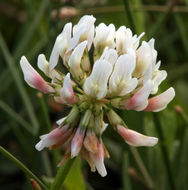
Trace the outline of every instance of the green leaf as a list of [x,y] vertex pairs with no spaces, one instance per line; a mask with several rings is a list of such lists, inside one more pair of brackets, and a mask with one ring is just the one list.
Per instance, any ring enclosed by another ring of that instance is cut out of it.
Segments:
[[81,172],[81,162],[78,156],[73,164],[73,165],[70,170],[64,182],[64,186],[65,186],[67,190],[85,190],[84,180]]

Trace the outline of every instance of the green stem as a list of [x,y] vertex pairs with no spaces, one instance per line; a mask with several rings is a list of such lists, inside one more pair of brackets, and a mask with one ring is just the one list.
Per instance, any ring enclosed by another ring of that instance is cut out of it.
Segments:
[[46,170],[46,174],[48,177],[52,177],[53,175],[52,174],[52,170],[50,161],[49,156],[47,152],[48,151],[43,151],[42,154],[42,158],[45,170]]
[[160,142],[160,147],[162,152],[162,156],[164,161],[167,173],[169,182],[171,189],[171,190],[175,190],[176,189],[175,185],[175,181],[171,167],[170,158],[169,160],[168,152],[167,148],[165,144],[165,139],[163,133],[161,124],[159,119],[157,113],[153,113],[153,118],[156,130],[158,133],[161,143]]
[[22,98],[29,116],[32,124],[33,126],[33,133],[35,133],[35,135],[38,131],[38,122],[35,114],[33,108],[32,104],[27,93],[25,89],[21,78],[19,74],[19,72],[12,57],[4,40],[0,32],[0,49],[1,49],[4,56],[6,62],[10,70],[11,74],[12,75],[15,82],[17,86],[19,92]]
[[136,33],[136,29],[133,17],[131,7],[130,9],[130,5],[129,0],[123,0],[124,4],[125,11],[127,14],[127,15],[131,29],[133,32],[134,33]]
[[23,164],[16,158],[1,146],[0,147],[0,152],[5,156],[16,164],[23,172],[31,178],[32,178],[41,186],[43,190],[48,190],[47,186],[34,174]]
[[151,178],[145,166],[144,165],[144,164],[136,148],[135,148],[131,146],[130,145],[130,149],[134,157],[141,172],[144,177],[144,178],[149,189],[152,189],[153,187],[153,183]]
[[51,124],[49,116],[48,111],[45,100],[44,101],[44,97],[42,93],[39,93],[38,97],[39,97],[42,110],[44,118],[44,120],[46,124],[47,128],[47,132],[50,132],[51,130]]
[[129,190],[133,189],[131,187],[130,178],[128,173],[129,161],[129,157],[128,152],[123,152],[123,156],[122,159],[123,157],[122,168],[122,178],[123,186],[123,190]]
[[61,189],[61,187],[67,175],[71,168],[71,167],[75,160],[75,158],[71,159],[70,158],[66,161],[65,165],[64,165],[60,168],[59,169],[56,176],[54,181],[50,189],[51,190],[57,190]]

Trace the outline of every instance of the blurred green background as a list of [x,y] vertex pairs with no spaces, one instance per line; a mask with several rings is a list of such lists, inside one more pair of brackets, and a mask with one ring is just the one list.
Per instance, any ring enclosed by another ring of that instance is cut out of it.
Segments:
[[[188,190],[188,184],[188,90],[188,0],[91,0],[0,0],[0,144],[29,168],[35,174],[46,183],[51,183],[57,171],[56,165],[63,156],[63,150],[57,151],[51,151],[45,150],[39,153],[34,146],[39,140],[40,135],[48,132],[58,119],[64,116],[67,112],[67,108],[54,103],[49,97],[38,94],[36,90],[30,88],[23,80],[23,76],[20,70],[19,59],[24,54],[35,68],[38,54],[44,53],[48,59],[56,37],[61,31],[65,23],[70,22],[74,24],[85,14],[92,14],[97,18],[96,24],[103,22],[107,24],[113,23],[118,28],[121,24],[129,27],[136,33],[146,32],[143,40],[148,40],[152,37],[156,39],[155,46],[158,52],[158,60],[162,61],[161,69],[167,70],[168,78],[162,84],[159,91],[162,92],[172,85],[176,91],[176,97],[164,111],[156,114],[131,111],[123,111],[119,112],[129,127],[145,134],[159,137],[159,142],[154,148],[141,148],[133,149],[126,145],[122,139],[109,126],[103,136],[104,141],[111,155],[110,159],[105,160],[108,174],[104,179],[96,173],[91,173],[89,167],[85,161],[77,159],[66,179],[62,189],[69,190],[140,190]],[[31,190],[30,179],[19,168],[19,167],[2,154],[0,154],[0,190]]]

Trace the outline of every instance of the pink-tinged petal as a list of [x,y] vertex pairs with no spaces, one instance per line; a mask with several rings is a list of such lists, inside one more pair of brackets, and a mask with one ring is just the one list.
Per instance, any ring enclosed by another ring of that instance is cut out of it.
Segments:
[[56,148],[62,145],[71,137],[72,133],[72,129],[68,129],[61,137],[62,138],[58,138],[60,139],[54,144],[49,147],[52,149]]
[[148,98],[151,92],[152,88],[152,84],[151,80],[148,80],[141,89],[136,92],[133,96],[124,102],[125,109],[129,110],[133,110],[140,111],[146,108],[148,104]]
[[175,94],[174,88],[170,87],[169,89],[159,95],[149,99],[148,101],[149,101],[148,105],[145,110],[146,111],[150,111],[157,112],[162,110],[166,108],[167,106],[172,100],[174,98]]
[[55,92],[54,91],[54,90],[40,75],[29,63],[25,56],[22,56],[21,60],[20,61],[21,68],[23,72],[25,81],[29,84],[28,85],[41,91],[45,93]]
[[117,130],[120,136],[122,136],[122,137],[126,142],[127,143],[130,145],[138,147],[139,146],[153,146],[158,143],[158,138],[154,137],[146,136],[139,133],[135,131],[124,127],[125,126],[117,125]]
[[40,151],[46,147],[50,147],[59,143],[62,142],[63,139],[68,130],[68,126],[64,126],[60,128],[57,128],[53,130],[48,134],[46,134],[40,137],[42,139],[36,144],[35,148],[39,151]]
[[70,77],[70,73],[69,73],[65,76],[62,89],[60,91],[60,96],[62,97],[63,101],[68,103],[72,104],[76,102],[76,97],[73,90],[71,81]]
[[71,158],[72,158],[78,155],[82,147],[85,133],[85,130],[80,130],[82,129],[78,128],[71,142]]
[[104,177],[108,174],[107,173],[104,163],[104,152],[102,140],[101,139],[98,143],[98,150],[96,154],[94,154],[90,153],[91,158],[94,163],[97,170],[99,174],[103,177]]

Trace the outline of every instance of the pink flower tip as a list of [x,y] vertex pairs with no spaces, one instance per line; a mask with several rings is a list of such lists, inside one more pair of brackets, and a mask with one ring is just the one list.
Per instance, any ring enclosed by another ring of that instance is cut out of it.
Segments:
[[103,144],[102,140],[99,140],[98,143],[98,148],[97,153],[94,154],[90,152],[90,154],[92,161],[93,161],[96,168],[99,174],[103,177],[104,177],[108,174],[107,173],[104,163],[104,151]]
[[30,64],[24,55],[23,57],[22,55],[20,62],[21,68],[23,72],[24,76],[24,79],[28,84],[30,86],[33,88],[37,89],[45,93],[55,92],[54,91],[54,90],[41,76]]
[[139,133],[135,131],[124,127],[125,126],[117,125],[117,130],[118,132],[123,138],[127,143],[127,144],[138,147],[139,146],[153,146],[158,143],[158,138],[154,137],[146,136]]
[[68,130],[68,126],[63,126],[65,127],[57,128],[55,129],[50,132],[50,133],[43,135],[40,137],[41,139],[35,146],[35,148],[39,151],[40,151],[47,147],[52,147],[50,146],[56,145],[63,141],[64,141],[64,140],[67,135],[65,135],[69,132]]
[[162,93],[157,96],[153,97],[148,100],[148,105],[145,109],[145,111],[149,111],[158,112],[166,108],[168,104],[172,101],[175,95],[175,91],[174,88],[170,87],[169,89]]
[[76,157],[79,153],[82,147],[84,138],[85,131],[81,131],[80,128],[78,128],[71,142],[71,158],[72,158]]

